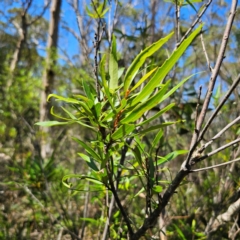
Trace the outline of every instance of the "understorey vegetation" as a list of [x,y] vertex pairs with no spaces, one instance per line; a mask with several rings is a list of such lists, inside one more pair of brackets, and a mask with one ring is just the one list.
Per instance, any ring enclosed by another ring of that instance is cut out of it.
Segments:
[[238,1],[168,0],[164,1],[98,0],[49,0],[42,3],[31,0],[1,1],[0,22],[0,82],[1,86],[0,121],[1,148],[0,153],[1,168],[0,197],[1,212],[0,219],[0,239],[131,239],[238,239],[240,235],[239,144],[239,126],[240,114],[239,87],[240,78],[239,65],[240,42]]

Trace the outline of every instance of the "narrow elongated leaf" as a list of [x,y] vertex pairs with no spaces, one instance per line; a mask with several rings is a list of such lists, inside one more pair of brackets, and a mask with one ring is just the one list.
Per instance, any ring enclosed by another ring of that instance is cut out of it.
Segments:
[[48,100],[52,97],[56,98],[58,100],[65,101],[63,102],[70,103],[80,105],[84,109],[88,116],[93,116],[93,115],[88,106],[83,102],[77,100],[73,98],[66,98],[55,94],[51,94],[49,95],[47,100]]
[[89,86],[86,82],[86,81],[83,80],[82,82],[84,90],[85,93],[88,99],[92,100],[92,102],[94,102],[94,98],[92,92],[91,94],[91,90]]
[[61,107],[69,116],[72,120],[76,120],[77,118],[71,113],[66,109],[63,107]]
[[76,94],[75,96],[74,94],[74,97],[79,98],[83,100],[85,102],[89,101],[89,99],[87,97],[80,94]]
[[59,100],[69,103],[79,104],[79,101],[73,98],[67,98],[60,96],[56,94],[50,94],[47,99],[48,102],[50,98],[53,97]]
[[78,102],[78,106],[79,105],[83,108],[86,113],[87,117],[93,117],[93,113],[92,112],[89,108],[88,105],[82,102]]
[[112,139],[115,140],[125,137],[129,134],[135,129],[135,125],[133,124],[123,124],[125,125],[121,125],[112,135]]
[[65,175],[62,179],[62,181],[63,185],[67,187],[67,188],[71,188],[72,187],[71,184],[68,183],[68,180],[72,178],[77,178],[83,180],[87,180],[95,183],[96,184],[103,185],[103,183],[97,179],[89,176],[78,174],[67,174],[69,175]]
[[159,91],[159,92],[155,94],[155,95],[148,99],[149,100],[141,104],[136,106],[129,115],[120,121],[122,123],[126,123],[133,122],[140,118],[145,112],[151,109],[159,103],[167,90],[168,86],[170,82],[167,82]]
[[103,18],[105,14],[106,14],[109,9],[109,7],[108,7],[104,9],[103,7],[106,6],[106,2],[104,0],[104,2],[99,4],[99,5],[95,10],[95,7],[93,7],[92,12],[88,7],[87,5],[86,8],[86,12],[90,17],[95,19],[99,18]]
[[175,106],[175,103],[172,103],[170,104],[161,110],[156,114],[148,119],[144,121],[139,124],[136,125],[139,126],[145,125],[145,124],[150,122],[159,117],[164,113],[169,110],[174,106]]
[[174,87],[163,96],[162,101],[163,101],[173,94],[177,90],[187,81],[192,77],[196,75],[197,74],[202,73],[200,72],[198,73],[196,73],[191,75],[183,80]]
[[82,153],[78,153],[79,156],[83,158],[81,159],[84,159],[87,163],[90,168],[95,171],[99,171],[99,170],[93,159],[86,155]]
[[53,105],[50,110],[51,115],[52,115],[57,118],[67,121],[71,121],[71,119],[63,117],[59,115],[55,114]]
[[106,58],[106,54],[104,54],[100,63],[100,72],[102,80],[104,90],[110,104],[112,108],[113,110],[114,108],[114,107],[111,96],[109,90],[108,84],[106,78],[105,70]]
[[132,150],[133,153],[137,162],[138,162],[138,165],[142,168],[143,168],[142,165],[142,159],[141,152],[138,145],[135,145],[137,146],[133,149]]
[[158,185],[154,185],[152,189],[153,192],[157,193],[161,193],[163,191],[163,187]]
[[173,122],[167,122],[160,124],[155,125],[143,130],[138,133],[139,135],[148,133],[148,132],[158,129],[166,127],[170,125],[172,125],[183,121],[181,120]]
[[60,125],[64,125],[71,124],[71,122],[66,122],[52,121],[47,121],[43,122],[38,122],[34,124],[36,125],[46,127],[56,126]]
[[159,160],[157,161],[157,165],[160,165],[165,163],[174,159],[179,155],[185,154],[189,151],[187,150],[177,150],[168,154],[164,157],[163,157]]
[[[197,11],[193,4],[191,3],[195,1],[186,0],[186,1],[195,11],[197,14]],[[201,1],[200,0],[200,2],[201,2]]]
[[74,137],[73,139],[81,145],[85,150],[87,152],[95,159],[99,161],[101,161],[101,160],[100,156],[96,153],[97,152],[93,150],[95,149],[93,149],[85,143],[82,141]]
[[133,198],[137,197],[138,195],[145,191],[145,188],[141,188],[134,196]]
[[118,69],[118,79],[120,79],[120,77],[121,77],[123,73],[125,68],[122,67]]
[[158,68],[155,68],[153,69],[143,76],[136,84],[131,90],[132,91],[139,87],[142,83],[152,75],[157,69]]
[[95,128],[90,125],[83,122],[79,120],[76,120],[75,122],[83,126],[91,129],[96,132],[97,132],[96,128]]
[[91,110],[92,110],[93,113],[97,122],[98,122],[99,119],[101,114],[101,103],[99,102],[95,104],[94,105]]
[[154,43],[145,49],[139,54],[137,56],[133,61],[129,68],[128,68],[127,72],[125,76],[124,83],[124,93],[126,97],[127,90],[128,91],[132,81],[138,72],[140,68],[144,63],[146,59],[147,58],[154,54],[157,50],[171,38],[173,34],[173,32],[167,36]]
[[114,54],[110,54],[109,65],[109,73],[110,77],[109,88],[111,93],[114,93],[114,91],[117,87],[118,89],[118,65],[117,61],[113,55]]
[[161,128],[155,137],[152,143],[150,150],[150,155],[151,155],[155,147],[159,142],[163,135],[163,131]]
[[155,88],[162,81],[182,55],[200,31],[201,31],[202,25],[200,25],[188,38],[184,40],[182,44],[176,49],[170,57],[170,58],[166,60],[164,64],[160,67],[152,78],[138,95],[137,95],[132,104],[134,105],[141,101],[151,94]]
[[111,52],[114,58],[117,60],[117,47],[116,38],[114,34],[112,36],[112,45]]

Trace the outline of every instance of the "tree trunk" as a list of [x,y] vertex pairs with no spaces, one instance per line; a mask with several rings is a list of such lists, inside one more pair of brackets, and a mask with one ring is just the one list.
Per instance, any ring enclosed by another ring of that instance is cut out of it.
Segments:
[[[45,121],[50,118],[50,112],[51,104],[47,102],[47,98],[49,94],[53,92],[54,86],[54,76],[55,78],[54,66],[56,62],[56,53],[58,37],[58,28],[60,17],[60,12],[62,0],[52,0],[51,11],[49,30],[48,42],[47,43],[47,48],[46,67],[43,76],[43,88],[41,93],[40,112],[40,121]],[[42,131],[41,148],[41,155],[43,159],[45,158],[50,151],[50,145],[48,139],[48,135],[49,129],[47,128],[42,128],[41,131]]]

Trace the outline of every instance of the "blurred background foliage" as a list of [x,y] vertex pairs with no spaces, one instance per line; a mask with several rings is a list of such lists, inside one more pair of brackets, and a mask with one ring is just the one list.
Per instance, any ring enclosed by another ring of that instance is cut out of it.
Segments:
[[[34,125],[40,118],[40,107],[43,71],[46,67],[47,39],[49,33],[50,11],[51,1],[44,5],[42,1],[20,0],[14,1],[0,0],[0,17],[0,166],[0,239],[100,239],[106,219],[102,217],[107,210],[105,201],[107,192],[70,191],[62,185],[61,178],[68,173],[88,173],[87,164],[76,153],[82,151],[72,139],[73,135],[87,141],[91,138],[91,132],[79,125],[55,127],[46,132]],[[238,162],[229,166],[191,175],[179,189],[166,210],[166,235],[160,239],[205,239],[204,230],[211,217],[227,210],[229,204],[237,198],[240,183]],[[90,1],[81,0],[63,1],[58,25],[59,31],[56,61],[52,70],[54,74],[54,93],[66,96],[83,92],[82,80],[94,86],[94,52],[93,43],[98,21],[86,14],[86,6],[90,6]],[[108,51],[111,41],[111,32],[116,35],[118,46],[118,65],[126,69],[137,54],[144,48],[175,30],[175,5],[168,2],[155,0],[148,1],[112,0],[106,2],[109,10],[104,19],[107,33],[102,40],[101,52]],[[194,42],[168,76],[174,85],[186,77],[200,71],[204,72],[195,76],[178,91],[169,101],[177,102],[176,106],[159,121],[175,121],[182,119],[186,121],[166,129],[158,151],[162,157],[177,149],[188,149],[194,128],[195,115],[199,85],[203,86],[202,99],[206,91],[206,85],[210,74],[201,45],[201,40]],[[217,56],[229,9],[230,1],[217,0],[212,3],[202,18],[204,25],[204,39],[212,68]],[[240,18],[237,14],[220,74],[209,113],[214,109],[227,89],[239,72]],[[129,212],[133,209],[138,214],[133,217],[140,225],[145,216],[143,209],[145,204],[144,195],[140,194],[135,198],[129,194],[129,188],[136,194],[140,189],[136,178],[129,176],[121,180],[119,193]],[[239,90],[238,87],[214,122],[206,137],[213,136],[240,113]],[[182,155],[160,168],[163,191],[183,162]],[[146,61],[144,67],[160,65],[175,47],[176,41],[173,37],[165,47]],[[181,8],[180,24],[182,37],[197,15],[189,4]],[[240,153],[237,145],[219,154],[207,162],[202,162],[202,167],[228,161]],[[120,239],[126,230],[119,212],[115,210],[110,229],[112,239]],[[217,149],[224,142],[232,140],[240,133],[238,124],[212,146]],[[211,239],[228,239],[229,223],[214,234]],[[41,156],[41,139],[44,134],[48,135],[49,150],[46,157]],[[150,147],[155,134],[150,134],[142,140],[146,148]],[[24,15],[27,25],[23,43],[19,45]],[[15,54],[20,46],[21,52],[13,69],[12,65]],[[207,1],[199,1],[193,4],[197,10]],[[60,104],[54,101],[54,111],[60,112]],[[89,188],[88,182],[81,181],[83,190]],[[79,2],[78,16],[74,9],[76,1]],[[82,30],[77,28],[77,19],[81,21]],[[159,228],[155,227],[150,234],[159,232]]]

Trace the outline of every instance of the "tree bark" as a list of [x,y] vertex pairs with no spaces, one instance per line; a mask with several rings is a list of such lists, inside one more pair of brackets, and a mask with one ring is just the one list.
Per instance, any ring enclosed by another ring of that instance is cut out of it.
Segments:
[[[46,66],[43,76],[42,83],[43,81],[43,88],[41,93],[40,112],[40,121],[44,121],[48,119],[50,119],[50,112],[51,104],[48,103],[47,100],[48,95],[53,92],[54,86],[54,76],[55,78],[54,66],[56,62],[56,53],[58,38],[58,28],[60,17],[60,12],[62,1],[63,0],[52,0],[50,22],[49,29],[49,33],[47,45],[47,49]],[[47,156],[47,154],[50,150],[50,146],[47,140],[48,131],[50,131],[46,128],[41,128],[42,133],[41,146],[41,155],[43,159]]]

